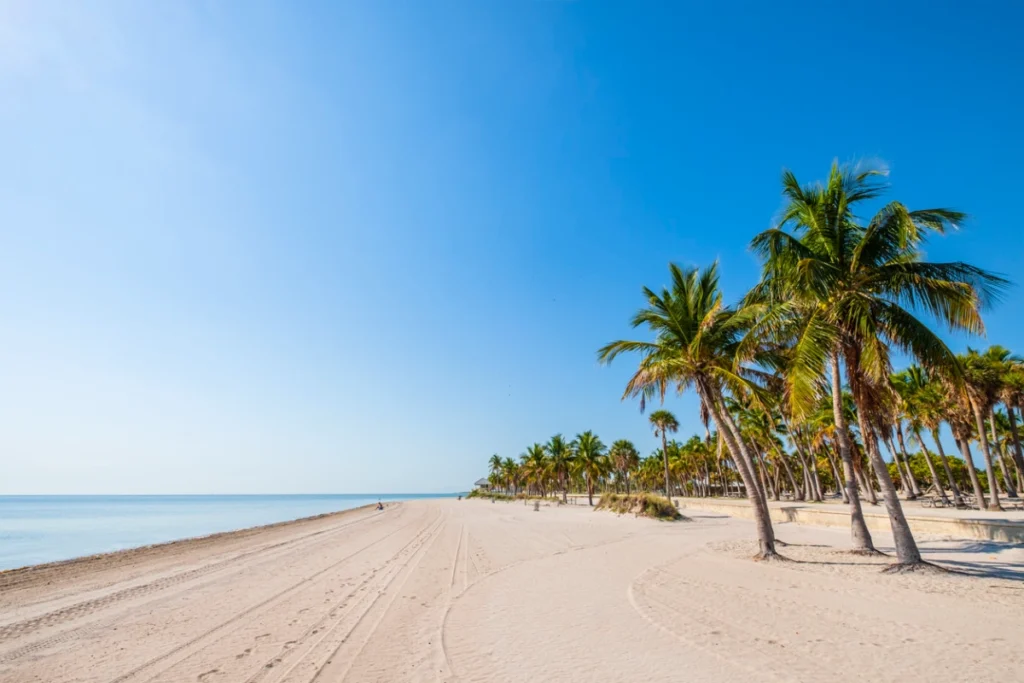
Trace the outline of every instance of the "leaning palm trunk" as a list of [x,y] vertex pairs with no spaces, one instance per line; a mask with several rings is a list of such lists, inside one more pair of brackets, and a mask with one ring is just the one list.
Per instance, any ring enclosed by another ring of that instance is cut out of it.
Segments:
[[[754,453],[755,455],[749,456],[746,464],[753,474],[755,485],[755,489],[760,497],[767,503],[768,497],[768,487],[763,467],[761,467],[757,459],[756,450],[748,444],[744,443],[745,447],[749,448],[748,453]],[[742,435],[738,437],[742,443]]]
[[[935,441],[940,460],[943,465],[945,473],[950,484],[951,490],[953,494],[955,504],[959,507],[964,504],[961,492],[955,480],[950,466],[939,437],[939,430],[936,428],[932,430],[933,441]],[[922,444],[922,448],[927,456],[927,450],[921,438],[920,432],[918,430],[917,437]]]
[[921,437],[920,431],[916,429],[916,437],[921,446],[922,453],[927,464],[934,488],[944,504],[949,505],[949,500],[939,478],[930,453]]
[[767,490],[767,495],[770,495],[773,500],[779,501],[779,494],[773,478],[773,473],[769,470],[767,460],[763,453],[756,447],[756,444],[751,443],[750,447],[760,468],[763,485]]
[[913,500],[917,498],[920,493],[916,486],[916,482],[912,484],[913,478],[909,468],[909,464],[905,459],[901,459],[890,440],[883,437],[882,439],[891,455],[899,476],[900,482],[900,489],[906,496],[908,500]]
[[[1002,510],[999,497],[998,485],[992,457],[984,423],[983,415],[980,406],[972,396],[970,402],[975,419],[978,439],[986,465],[989,488],[989,497],[987,509],[995,511]],[[979,499],[980,506],[983,499]]]
[[758,559],[776,559],[780,557],[775,548],[775,538],[769,510],[763,496],[759,491],[751,468],[753,463],[740,438],[736,426],[717,393],[713,394],[707,381],[702,379],[697,382],[698,393],[715,423],[717,429],[724,439],[742,480],[753,509],[758,535],[759,548]]
[[968,437],[966,436],[955,435],[955,439],[961,451],[962,458],[965,460],[965,464],[969,475],[977,504],[979,509],[984,509],[985,505],[984,501],[985,497],[974,465]]
[[870,533],[867,528],[858,493],[850,440],[842,404],[842,388],[838,355],[832,359],[832,388],[833,416],[835,428],[835,439],[838,445],[839,455],[843,465],[846,492],[850,507],[851,517],[851,535],[855,552],[875,551]]
[[809,456],[811,467],[811,474],[814,492],[814,502],[823,502],[823,496],[821,480],[819,474],[817,464],[817,459],[812,452]]
[[997,437],[995,412],[994,406],[989,408],[989,423],[991,431],[992,445],[997,455],[997,459],[1004,483],[1007,494],[1010,498],[1018,498],[1018,494],[1012,480],[1010,470],[1007,464],[1005,455],[1006,447],[1005,440],[1001,443]]
[[879,484],[884,505],[888,514],[897,554],[898,565],[916,565],[922,562],[920,553],[901,506],[896,489],[878,447],[877,434],[864,417],[865,411],[858,406],[857,414],[859,425],[867,454]]
[[865,458],[859,450],[854,461],[855,472],[862,488],[866,493],[869,501],[872,506],[878,506],[878,499],[872,483],[869,477],[864,470]]
[[824,449],[825,454],[832,469],[836,490],[840,494],[844,504],[849,504],[850,500],[848,494],[848,487],[844,485],[844,478],[840,471],[840,467],[837,463],[837,460],[833,450],[826,445]]
[[[912,487],[917,495],[921,495],[921,492],[914,478],[912,470],[910,468],[910,458],[906,450],[902,424],[898,422],[896,426],[896,434],[900,452],[905,463],[912,483]],[[934,482],[932,483],[937,483],[937,478]],[[941,486],[938,487],[941,491]]]
[[1018,478],[1018,483],[1022,474],[1024,474],[1024,453],[1023,455],[1017,427],[1017,423],[1015,413],[1015,406],[1011,405],[1007,405],[1007,412],[1013,445],[1013,453],[1012,457],[1017,468]]
[[803,489],[798,487],[798,486],[790,465],[784,453],[780,449],[776,448],[776,458],[782,465],[793,492],[794,498],[798,500],[804,500]]

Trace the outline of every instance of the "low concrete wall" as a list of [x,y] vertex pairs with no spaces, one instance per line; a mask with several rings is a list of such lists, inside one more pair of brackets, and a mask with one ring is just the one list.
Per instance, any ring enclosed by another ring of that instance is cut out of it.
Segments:
[[[904,511],[912,531],[923,535],[944,536],[958,538],[988,540],[1015,543],[1024,543],[1024,520],[953,518],[947,517],[915,515],[905,507]],[[849,527],[849,511],[843,507],[817,504],[769,505],[770,514],[774,522],[784,522],[820,526]],[[709,499],[675,498],[679,507],[716,512],[739,518],[753,519],[753,512],[748,503]],[[864,509],[865,521],[870,530],[887,532],[891,530],[887,514]]]

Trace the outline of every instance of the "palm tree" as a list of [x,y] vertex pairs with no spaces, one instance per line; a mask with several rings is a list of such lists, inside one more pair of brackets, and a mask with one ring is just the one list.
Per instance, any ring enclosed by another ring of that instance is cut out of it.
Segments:
[[640,458],[637,450],[631,441],[622,439],[614,442],[609,450],[609,457],[619,480],[625,483],[627,496],[630,492],[630,485],[631,473],[639,464]]
[[550,469],[544,446],[538,443],[533,443],[521,457],[523,474],[527,482],[532,485],[537,493],[541,496],[545,496],[545,486],[549,477]]
[[1007,364],[1004,368],[1000,393],[1000,399],[1007,408],[1007,416],[1009,429],[1014,447],[1012,457],[1017,467],[1019,477],[1024,475],[1024,451],[1022,451],[1015,412],[1021,410],[1021,405],[1024,400],[1024,362],[1013,362]]
[[599,438],[589,430],[577,435],[574,441],[576,471],[585,477],[589,504],[593,507],[593,495],[595,483],[607,473],[610,468],[610,463],[606,454],[606,447]]
[[500,473],[502,469],[503,462],[500,456],[494,453],[489,460],[489,470],[490,474],[495,475]]
[[[740,472],[756,518],[761,559],[777,558],[774,533],[766,503],[760,495],[753,478],[752,461],[733,418],[723,406],[724,391],[749,391],[748,371],[743,367],[738,355],[740,338],[752,322],[752,313],[724,306],[718,283],[717,263],[702,270],[686,269],[670,264],[672,286],[658,294],[648,288],[643,290],[647,305],[633,317],[632,327],[645,326],[656,335],[654,341],[614,341],[598,351],[601,363],[611,363],[620,353],[635,352],[642,354],[639,367],[627,384],[623,397],[641,397],[641,409],[647,400],[656,396],[663,400],[668,387],[673,386],[680,392],[693,387],[701,400],[702,409],[713,418]],[[757,357],[752,351],[744,359]]]
[[567,493],[570,475],[573,468],[573,451],[561,434],[555,434],[545,446],[549,459],[552,471],[557,479],[562,492],[563,502],[567,502]]
[[519,486],[522,480],[522,471],[519,465],[511,458],[505,458],[502,464],[502,471],[503,479],[507,488],[513,496],[517,495]]
[[653,429],[656,438],[660,437],[662,441],[662,453],[664,461],[665,489],[665,496],[671,499],[671,490],[669,466],[669,459],[667,447],[667,432],[675,433],[678,429],[678,422],[675,417],[671,412],[662,409],[652,412],[649,417],[649,421]]
[[[840,406],[841,374],[844,369],[856,403],[863,440],[883,496],[894,537],[899,566],[913,567],[922,561],[877,443],[876,425],[886,400],[886,384],[891,373],[890,348],[894,347],[913,356],[926,367],[957,368],[956,359],[941,339],[913,314],[915,310],[924,310],[949,328],[975,334],[984,331],[979,310],[1006,284],[1004,280],[963,262],[933,263],[922,260],[921,246],[929,233],[943,233],[965,218],[963,214],[947,209],[909,210],[899,202],[890,202],[863,227],[853,212],[860,202],[877,198],[883,190],[880,171],[851,169],[834,163],[826,185],[801,186],[791,171],[783,174],[783,192],[789,201],[778,227],[761,232],[751,244],[764,260],[764,275],[751,300],[768,301],[774,309],[767,322],[778,329],[779,321],[789,319],[795,340],[793,370],[788,376],[789,397],[795,408],[811,407],[820,393],[820,381],[830,360],[833,401],[839,448],[845,466],[852,459],[851,446]],[[864,550],[872,547],[854,491],[850,490],[854,543]]]
[[[920,446],[930,474],[934,488],[945,505],[949,502],[921,433],[924,423],[925,409],[918,404],[928,401],[928,381],[923,369],[918,366],[912,366],[906,370],[892,375],[891,382],[894,390],[899,398],[897,423],[902,423],[904,419],[908,422],[911,430]],[[909,460],[906,465],[909,472],[910,466]],[[902,445],[902,430],[899,437]]]
[[1009,474],[1010,469],[1005,460],[1004,453],[1005,448],[1000,448],[996,426],[996,404],[1004,399],[1004,393],[1012,380],[1014,371],[1020,368],[1022,361],[1019,357],[1014,355],[1007,349],[998,345],[993,345],[988,348],[983,355],[984,361],[991,369],[994,375],[993,387],[995,391],[994,400],[989,408],[987,415],[989,422],[993,444],[1008,495],[1012,498],[1018,497],[1012,478]]
[[999,497],[998,482],[994,468],[992,454],[984,422],[984,418],[998,399],[1000,370],[993,366],[988,359],[977,351],[969,348],[967,353],[959,356],[964,372],[966,397],[975,421],[976,437],[979,443],[985,463],[989,489],[989,498],[986,509],[997,511],[1002,510]]

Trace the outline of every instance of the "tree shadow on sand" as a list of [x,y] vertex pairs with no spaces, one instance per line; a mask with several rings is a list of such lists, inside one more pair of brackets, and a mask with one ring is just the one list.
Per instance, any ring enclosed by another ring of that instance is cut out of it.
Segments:
[[[996,554],[1011,549],[1024,549],[1023,545],[984,541],[976,541],[959,547],[945,548],[920,548],[922,555],[925,559],[957,573],[982,578],[993,578],[1024,582],[1024,565],[1018,561],[1004,561],[979,556]],[[942,555],[946,557],[934,557]]]

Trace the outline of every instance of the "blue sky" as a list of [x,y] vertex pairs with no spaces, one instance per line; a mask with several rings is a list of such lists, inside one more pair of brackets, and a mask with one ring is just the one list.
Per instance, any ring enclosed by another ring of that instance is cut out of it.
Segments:
[[[914,207],[953,206],[973,216],[961,232],[929,246],[934,260],[964,259],[1024,281],[1016,206],[1021,188],[1023,64],[1016,41],[1022,9],[1005,4],[918,3],[686,6],[682,3],[434,2],[68,3],[0,2],[0,290],[0,493],[327,492],[458,491],[483,474],[490,453],[513,456],[556,432],[596,431],[605,441],[632,438],[646,454],[656,445],[636,405],[618,400],[631,363],[598,366],[595,349],[625,335],[642,285],[664,285],[669,260],[698,266],[720,259],[726,295],[737,298],[758,276],[747,243],[780,209],[779,174],[787,166],[808,181],[823,176],[832,160],[874,159],[891,169],[891,195]],[[988,318],[989,342],[1021,349],[1018,288]],[[670,398],[687,434],[698,429],[695,400]]]

